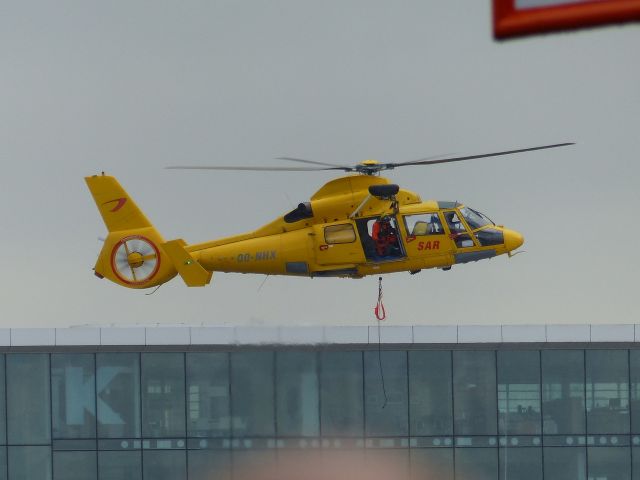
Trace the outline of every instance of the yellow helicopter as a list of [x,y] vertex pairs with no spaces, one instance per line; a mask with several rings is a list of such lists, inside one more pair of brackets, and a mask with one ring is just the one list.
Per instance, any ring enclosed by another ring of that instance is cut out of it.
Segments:
[[286,171],[337,170],[351,174],[330,181],[317,191],[308,202],[300,203],[295,209],[254,231],[203,243],[187,245],[182,238],[166,242],[114,177],[102,174],[85,177],[86,182],[109,232],[94,268],[96,275],[126,287],[139,289],[159,286],[179,274],[188,287],[208,285],[214,271],[312,277],[340,277],[361,278],[368,275],[407,271],[413,274],[430,267],[448,270],[454,265],[487,259],[503,254],[511,254],[525,242],[521,233],[495,224],[485,215],[461,203],[445,201],[422,201],[419,195],[404,189],[379,176],[380,172],[400,167],[456,162],[566,146],[573,143],[562,143],[529,148],[451,158],[432,158],[400,163],[382,163],[369,159],[352,167],[289,157],[279,159],[313,165],[309,167],[167,167],[178,169]]

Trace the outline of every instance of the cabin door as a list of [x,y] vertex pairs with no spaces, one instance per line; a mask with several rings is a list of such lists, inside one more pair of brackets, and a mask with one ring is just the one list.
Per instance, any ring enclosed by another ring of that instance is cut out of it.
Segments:
[[349,221],[344,221],[327,224],[314,225],[314,245],[316,262],[321,265],[347,265],[360,264],[365,262],[364,254],[353,222]]

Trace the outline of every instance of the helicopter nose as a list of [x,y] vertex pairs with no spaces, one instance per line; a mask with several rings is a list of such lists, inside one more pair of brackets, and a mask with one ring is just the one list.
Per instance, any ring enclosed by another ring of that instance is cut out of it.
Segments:
[[504,235],[505,247],[508,252],[515,250],[520,247],[524,243],[524,239],[523,235],[516,231],[508,229],[504,229]]

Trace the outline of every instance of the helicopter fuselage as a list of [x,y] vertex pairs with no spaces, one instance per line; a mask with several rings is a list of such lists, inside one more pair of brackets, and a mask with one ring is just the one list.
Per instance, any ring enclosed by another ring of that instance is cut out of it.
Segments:
[[[339,178],[329,182],[316,193],[308,204],[301,204],[298,208],[255,231],[205,243],[190,245],[185,248],[203,268],[209,271],[316,277],[347,277],[358,278],[369,275],[406,271],[414,273],[424,269],[436,268],[447,269],[454,265],[487,259],[516,250],[524,241],[519,233],[494,224],[487,217],[457,202],[422,201],[417,194],[401,188],[391,199],[372,196],[368,189],[373,185],[390,185],[387,179],[375,176],[356,175]],[[390,232],[385,240],[376,229],[382,220]]]
[[198,244],[189,245],[181,239],[166,241],[114,177],[102,174],[85,178],[109,233],[104,242],[94,268],[96,276],[108,279],[119,285],[137,289],[154,287],[166,282],[179,274],[187,286],[204,286],[210,282],[213,272],[226,272],[313,277],[343,277],[360,278],[368,275],[407,271],[414,273],[424,269],[437,268],[448,269],[454,265],[487,259],[516,250],[523,242],[523,236],[516,232],[496,225],[483,214],[455,202],[422,201],[418,195],[390,183],[387,179],[372,175],[350,175],[330,181],[311,197],[310,202],[301,203],[297,208],[255,231]]

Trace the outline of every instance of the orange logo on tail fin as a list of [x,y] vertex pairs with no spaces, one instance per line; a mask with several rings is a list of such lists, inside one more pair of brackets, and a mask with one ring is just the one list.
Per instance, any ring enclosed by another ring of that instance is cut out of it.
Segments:
[[120,198],[110,201],[106,202],[102,205],[112,204],[111,203],[117,202],[114,208],[109,211],[111,212],[115,212],[122,208],[128,199],[123,197],[124,198]]

